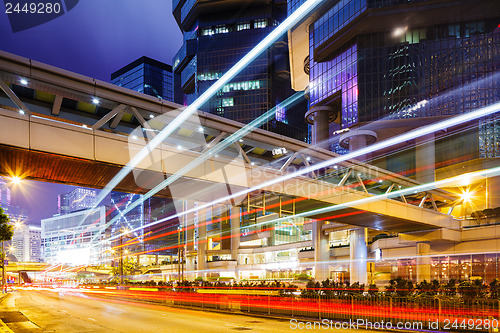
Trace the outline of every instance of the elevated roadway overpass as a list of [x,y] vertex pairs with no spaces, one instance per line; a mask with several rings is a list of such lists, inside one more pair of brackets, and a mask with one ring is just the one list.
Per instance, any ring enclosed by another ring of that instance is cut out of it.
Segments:
[[[183,106],[0,51],[0,174],[21,176],[30,179],[102,189],[130,159],[133,155],[182,110]],[[216,199],[223,193],[232,193],[249,188],[257,189],[248,195],[226,203],[230,205],[254,205],[265,197],[262,208],[282,213],[299,213],[322,207],[343,204],[418,185],[414,180],[370,165],[351,160],[272,184],[266,182],[317,163],[335,158],[335,153],[292,139],[259,129],[255,129],[239,141],[190,170],[170,187],[161,191],[156,195],[206,202]],[[145,193],[158,182],[181,170],[188,163],[245,125],[200,111],[185,123],[150,154],[137,168],[118,184],[115,190],[124,192]],[[457,228],[460,224],[450,215],[442,212],[460,198],[438,188],[342,209],[335,213],[335,222],[389,231],[402,232],[442,228]],[[310,218],[325,218],[328,214],[321,214]],[[279,202],[289,202],[286,208]]]

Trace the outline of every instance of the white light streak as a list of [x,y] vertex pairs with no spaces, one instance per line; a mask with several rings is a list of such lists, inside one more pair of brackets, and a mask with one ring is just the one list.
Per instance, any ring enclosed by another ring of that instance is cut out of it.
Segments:
[[[307,173],[352,159],[379,150],[438,131],[444,129],[466,122],[493,114],[500,111],[500,102],[499,102],[480,109],[435,123],[422,128],[419,128],[380,142],[359,150],[324,161],[297,171],[274,179],[225,197],[220,198],[213,201],[168,217],[145,225],[144,227],[149,227],[193,212],[197,210],[206,208],[252,192],[284,181]],[[418,186],[409,188],[381,195],[386,196],[400,195],[401,192],[418,190]],[[119,235],[109,238],[112,239],[119,237]],[[178,176],[175,180],[180,178],[182,176]],[[167,180],[174,177],[170,176]],[[458,179],[462,177],[462,176],[456,178]]]
[[226,84],[255,59],[264,51],[270,47],[273,43],[306,16],[324,0],[308,0],[303,4],[289,16],[227,72],[199,97],[191,104],[150,141],[149,144],[144,147],[121,169],[97,196],[95,206],[97,207],[114,188],[153,150],[175,131],[183,123],[195,112],[202,106]]

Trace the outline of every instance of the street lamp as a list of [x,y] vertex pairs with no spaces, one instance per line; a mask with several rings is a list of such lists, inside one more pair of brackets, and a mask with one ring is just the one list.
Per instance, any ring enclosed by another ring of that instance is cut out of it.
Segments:
[[[120,231],[121,234],[119,240],[120,238],[120,285],[123,285],[123,251],[124,253],[123,246],[123,237],[129,238],[133,238],[129,236],[126,235],[130,232],[129,231],[127,228],[122,228]],[[125,253],[128,254],[128,250],[125,250]]]
[[21,177],[17,176],[12,176],[11,179],[12,183],[16,185],[19,184],[20,184],[21,180]]

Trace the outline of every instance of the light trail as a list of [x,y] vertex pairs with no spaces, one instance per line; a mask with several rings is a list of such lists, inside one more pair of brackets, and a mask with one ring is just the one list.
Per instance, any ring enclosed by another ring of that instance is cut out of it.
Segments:
[[[211,206],[215,204],[222,203],[234,198],[247,194],[265,187],[273,185],[310,172],[336,164],[382,149],[438,131],[493,114],[500,111],[500,102],[498,102],[476,110],[466,114],[464,114],[429,125],[423,128],[419,128],[389,139],[380,142],[344,155],[339,156],[329,160],[318,163],[286,175],[263,183],[257,186],[252,187],[188,210],[148,224],[144,226],[133,229],[134,231],[164,222]],[[109,238],[111,240],[119,237],[122,235],[116,235]],[[100,243],[98,243],[92,246],[96,246]],[[389,194],[394,194],[394,191]]]
[[[275,115],[276,107],[274,107],[234,133],[201,155],[197,157],[175,173],[149,191],[133,202],[127,205],[124,211],[120,211],[120,213],[126,220],[125,215],[133,209],[149,198],[182,177],[186,173],[190,171],[202,163],[236,142],[243,137]],[[302,92],[297,92],[279,105],[285,107],[292,106],[304,97]],[[116,216],[103,227],[104,229],[113,224],[115,221],[121,217]]]
[[[488,177],[500,175],[500,167],[468,173],[458,176],[449,178],[434,182],[403,189],[388,193],[377,195],[367,198],[352,201],[348,203],[325,207],[293,215],[293,217],[307,217],[352,207],[365,204],[383,199],[390,198],[396,196],[407,195],[412,193],[425,191],[459,182],[466,178],[472,179],[479,177]],[[137,255],[146,254],[152,252],[162,251],[174,249],[181,247],[194,245],[207,242],[205,238],[204,240],[188,242],[181,244],[164,247],[156,249],[138,252],[128,255]],[[277,223],[288,220],[292,216],[287,216],[254,224],[248,227],[253,228],[268,224]],[[227,239],[234,236],[229,235],[227,236],[221,236],[220,239]],[[260,230],[256,230],[252,232],[260,232]]]
[[[294,217],[308,217],[308,216],[321,214],[362,205],[383,199],[404,195],[411,194],[415,192],[421,192],[441,187],[448,186],[451,184],[456,183],[468,178],[470,179],[480,177],[490,177],[500,175],[500,167],[463,174],[459,176],[449,178],[438,181],[412,187],[378,195],[367,198],[352,201],[348,203],[339,204],[334,206],[330,206],[309,211],[301,213],[295,214]],[[252,227],[256,227],[264,224],[280,222],[290,218],[289,216],[254,224]]]
[[242,70],[275,42],[279,38],[295,25],[325,0],[307,0],[261,41],[218,80],[190,105],[183,110],[180,114],[163,129],[125,165],[101,191],[97,197],[95,206],[97,207],[114,188],[153,150],[165,140],[169,136],[194,113],[198,111],[202,106]]

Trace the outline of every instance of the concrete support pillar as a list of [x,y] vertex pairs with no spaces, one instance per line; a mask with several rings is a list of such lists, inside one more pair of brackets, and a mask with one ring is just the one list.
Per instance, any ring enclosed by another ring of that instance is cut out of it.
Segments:
[[315,146],[329,150],[329,111],[318,111],[314,116],[314,122],[312,136],[312,142]]
[[424,280],[430,282],[431,278],[431,269],[430,248],[430,244],[426,242],[417,243],[416,250],[417,259],[416,260],[417,268],[416,266],[417,278],[417,282],[420,282]]
[[315,271],[315,281],[321,281],[326,280],[329,276],[329,265],[328,263],[330,258],[329,251],[328,241],[328,237],[322,230],[323,221],[314,221],[313,228],[313,243],[314,249]]
[[365,135],[355,135],[350,138],[349,147],[350,152],[358,150],[366,147],[368,142],[369,137]]
[[198,220],[197,233],[198,237],[197,242],[198,242],[197,247],[197,265],[198,277],[204,278],[206,275],[204,271],[206,269],[207,253],[207,248],[206,225],[206,215],[207,215],[205,210],[198,210]]
[[366,228],[358,228],[360,229],[351,230],[350,237],[350,283],[352,284],[356,282],[366,285],[368,281],[367,276],[367,255],[366,232]]
[[[350,153],[366,147],[376,142],[377,138],[377,134],[375,132],[368,130],[353,129],[340,136],[339,141],[339,145],[344,148],[349,149]],[[369,153],[356,157],[356,160],[363,161],[367,161],[371,157]]]
[[159,263],[159,255],[155,255],[155,263],[157,267]]
[[196,277],[195,257],[194,255],[191,255],[186,257],[186,269],[185,267],[186,273],[186,279],[190,281],[194,280]]
[[491,209],[495,208],[500,207],[500,176],[495,176],[497,177],[491,177],[487,178],[486,183],[487,195],[486,193],[487,201],[487,208]]
[[[192,280],[196,277],[195,266],[195,259],[194,255],[195,249],[195,230],[194,226],[195,220],[195,213],[194,212],[184,215],[184,239],[180,242],[185,244],[184,251],[183,256],[184,254],[185,265],[184,269],[185,275],[184,277],[188,280]],[[196,203],[190,200],[185,200],[185,211],[193,209]]]
[[305,115],[305,120],[308,124],[312,125],[312,144],[318,147],[328,150],[329,148],[329,139],[330,135],[329,126],[330,122],[335,118],[330,118],[335,112],[334,108],[330,106],[316,106],[307,111]]
[[421,183],[429,183],[435,181],[435,138],[434,133],[432,133],[416,139],[416,180]]
[[240,225],[241,211],[240,207],[231,207],[230,212],[231,234],[231,259],[236,260],[236,264],[235,273],[236,281],[239,282],[239,258],[240,236]]

